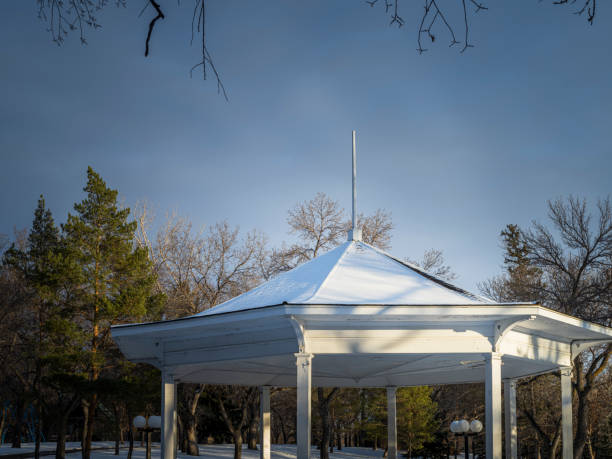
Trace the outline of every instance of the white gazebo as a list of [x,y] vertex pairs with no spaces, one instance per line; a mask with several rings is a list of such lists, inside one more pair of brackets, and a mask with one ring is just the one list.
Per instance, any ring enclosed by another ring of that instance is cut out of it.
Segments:
[[506,458],[517,458],[516,379],[561,370],[561,399],[563,426],[563,459],[572,458],[571,371],[572,357],[589,347],[612,340],[612,329],[556,312],[535,303],[499,304],[465,291],[360,241],[356,231],[355,237],[331,251],[275,278],[248,292],[195,316],[169,321],[112,327],[112,336],[130,361],[151,363],[162,371],[162,459],[174,459],[176,455],[176,383],[181,382],[261,386],[262,434],[261,458],[270,458],[269,387],[297,387],[297,459],[310,459],[311,425],[311,387],[386,387],[388,396],[388,429],[389,459],[397,459],[395,392],[399,386],[485,382],[485,428],[487,458],[501,459],[502,455],[502,382],[504,387]]

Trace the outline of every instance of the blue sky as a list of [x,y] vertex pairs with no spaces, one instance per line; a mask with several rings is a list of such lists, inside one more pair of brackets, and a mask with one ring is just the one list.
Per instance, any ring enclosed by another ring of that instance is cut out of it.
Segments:
[[[208,44],[229,94],[229,103],[217,94],[214,81],[189,76],[189,68],[198,61],[198,47],[189,48],[191,3],[185,0],[179,8],[174,1],[165,2],[166,19],[159,22],[152,41],[152,57],[143,58],[147,19],[137,17],[141,3],[131,2],[127,9],[109,6],[99,17],[103,29],[87,33],[89,45],[81,47],[75,34],[60,48],[52,43],[44,24],[37,20],[35,2],[9,2],[0,20],[0,212],[0,234],[29,226],[38,195],[43,192],[58,221],[62,222],[75,201],[81,200],[87,165],[97,170],[129,206],[146,198],[160,217],[172,210],[191,218],[197,227],[224,219],[246,230],[256,228],[266,233],[275,246],[287,239],[286,211],[321,190],[350,208],[350,131],[358,131],[358,208],[368,214],[381,206],[392,213],[395,226],[392,254],[416,259],[428,248],[441,249],[458,276],[458,284],[474,291],[478,282],[499,273],[502,257],[498,233],[508,223],[527,225],[533,219],[546,220],[546,200],[572,194],[595,200],[610,193],[612,158],[610,131],[612,124],[612,5],[600,2],[595,26],[548,1],[488,2],[489,10],[470,17],[473,47],[461,55],[440,30],[435,44],[421,56],[415,50],[420,7],[404,0],[404,28],[390,28],[383,10],[358,1],[209,1],[207,30]],[[453,0],[447,0],[450,17],[456,19]]]

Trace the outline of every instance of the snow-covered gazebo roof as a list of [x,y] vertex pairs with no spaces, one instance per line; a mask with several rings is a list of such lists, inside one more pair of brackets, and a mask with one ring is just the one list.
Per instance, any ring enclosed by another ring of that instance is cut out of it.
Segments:
[[283,304],[376,305],[474,304],[491,303],[488,299],[467,292],[427,273],[415,266],[400,260],[370,245],[356,241],[348,241],[333,250],[280,275],[252,290],[204,312],[199,315],[211,315]]

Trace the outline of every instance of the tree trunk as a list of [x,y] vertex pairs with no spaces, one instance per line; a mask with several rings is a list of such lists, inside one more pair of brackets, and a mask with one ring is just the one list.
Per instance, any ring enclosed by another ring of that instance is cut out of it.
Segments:
[[113,404],[113,410],[115,425],[114,424],[115,432],[115,449],[114,454],[119,455],[120,444],[121,440],[121,431],[122,433],[121,424],[121,418],[118,406],[115,404]]
[[34,459],[40,459],[41,434],[41,416],[40,401],[37,400],[35,413],[36,417],[35,424],[35,444]]
[[320,452],[320,459],[329,459],[329,447],[330,437],[329,439],[330,425],[329,400],[325,395],[323,388],[317,388],[318,396],[318,403],[319,415],[321,419],[321,429]]
[[249,416],[248,441],[248,450],[257,450],[257,448],[260,418],[259,409],[259,401],[258,397],[253,397],[249,406]]
[[21,448],[21,436],[23,428],[23,420],[25,405],[25,401],[18,399],[17,402],[14,429],[12,443],[12,448]]
[[3,439],[2,436],[3,432],[4,432],[7,414],[8,409],[7,408],[3,406],[4,407],[0,408],[2,410],[2,414],[0,420],[0,447],[2,444],[1,440]]
[[576,421],[576,433],[574,443],[574,458],[582,458],[587,441],[588,429],[588,391],[584,391],[577,390],[577,395],[578,403]]
[[234,459],[241,459],[242,447],[242,435],[240,431],[236,431],[233,435],[234,447]]
[[132,459],[132,457],[134,446],[134,427],[133,427],[131,422],[130,421],[130,426],[128,431],[129,441],[129,445],[127,459]]
[[187,449],[186,454],[193,456],[199,456],[198,440],[197,435],[197,425],[195,416],[189,416],[187,423],[186,429]]
[[98,400],[98,396],[94,393],[88,402],[88,407],[86,411],[85,428],[86,432],[84,432],[83,438],[82,455],[82,459],[90,459],[93,431],[95,412],[97,406]]
[[248,437],[248,449],[253,450],[257,450],[259,419],[251,419],[249,424]]
[[68,419],[68,415],[61,415],[59,421],[57,428],[57,437],[55,459],[65,459],[66,453],[66,447],[65,449],[67,427]]
[[186,410],[183,413],[183,419],[182,423],[185,431],[186,450],[186,454],[193,456],[199,456],[198,439],[197,431],[198,427],[197,410],[199,400],[205,385],[203,383],[198,385],[183,385],[183,392],[185,399]]
[[87,433],[88,428],[89,408],[89,402],[83,398],[82,402],[83,418],[83,424],[81,442],[81,446],[83,449],[85,444]]
[[549,453],[549,458],[551,459],[555,459],[557,456],[557,452],[560,445],[561,441],[560,435],[556,435],[554,439],[554,440],[550,446]]

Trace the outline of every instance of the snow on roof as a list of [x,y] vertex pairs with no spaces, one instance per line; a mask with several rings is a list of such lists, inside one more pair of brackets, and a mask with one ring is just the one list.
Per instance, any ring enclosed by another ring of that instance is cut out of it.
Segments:
[[349,241],[322,255],[278,276],[243,294],[203,312],[197,315],[208,315],[232,312],[283,304],[374,305],[447,305],[486,304],[493,303],[486,298],[472,294],[435,277],[417,267],[399,260],[363,242]]

